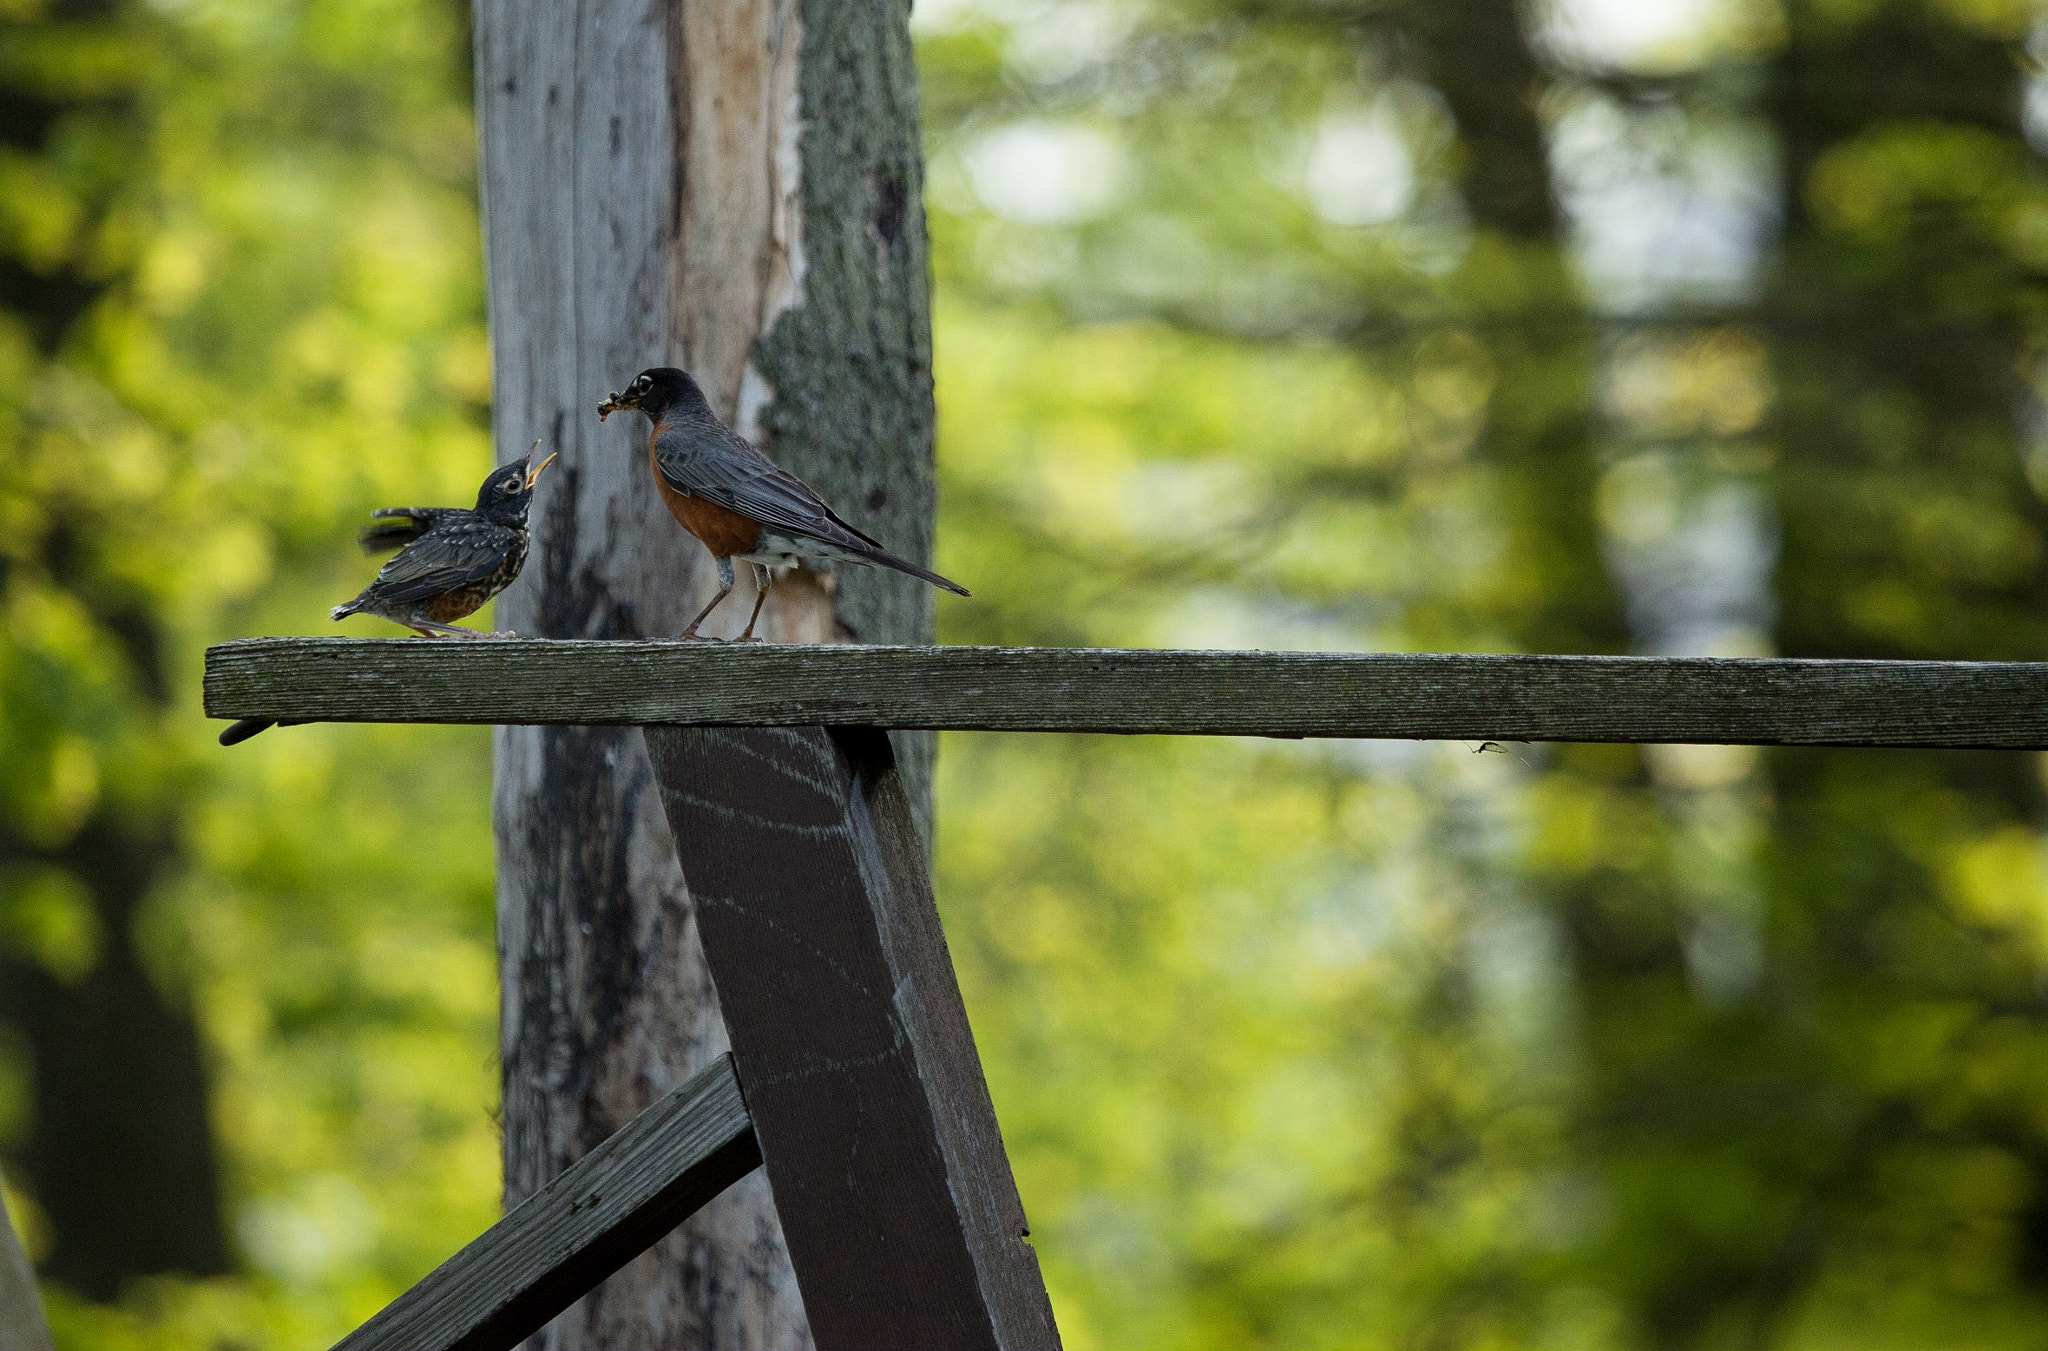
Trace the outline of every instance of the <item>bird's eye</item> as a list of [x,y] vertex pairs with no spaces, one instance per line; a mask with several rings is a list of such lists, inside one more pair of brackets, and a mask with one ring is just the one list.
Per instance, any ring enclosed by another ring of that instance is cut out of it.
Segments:
[[635,383],[635,387],[643,391],[651,387],[651,381],[647,376],[643,375],[636,379]]
[[519,492],[521,488],[521,480],[517,475],[504,481],[501,485],[500,492],[506,495],[513,495]]

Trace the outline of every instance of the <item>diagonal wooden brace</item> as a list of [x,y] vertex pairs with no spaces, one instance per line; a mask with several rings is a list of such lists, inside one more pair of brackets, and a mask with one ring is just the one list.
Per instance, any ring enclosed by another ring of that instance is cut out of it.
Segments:
[[339,1343],[334,1351],[508,1351],[759,1164],[747,1110],[728,1057],[721,1058],[652,1105]]
[[646,736],[814,1339],[820,1351],[1052,1350],[1059,1339],[935,908],[924,859],[886,732],[863,728],[703,729],[649,726]]

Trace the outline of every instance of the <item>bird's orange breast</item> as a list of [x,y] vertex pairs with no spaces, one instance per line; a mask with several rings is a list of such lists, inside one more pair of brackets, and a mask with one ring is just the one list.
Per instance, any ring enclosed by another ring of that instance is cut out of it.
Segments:
[[707,500],[678,491],[663,477],[654,445],[663,428],[658,424],[649,436],[649,458],[656,485],[668,510],[683,528],[704,543],[715,558],[726,558],[752,551],[759,542],[761,525],[747,516]]

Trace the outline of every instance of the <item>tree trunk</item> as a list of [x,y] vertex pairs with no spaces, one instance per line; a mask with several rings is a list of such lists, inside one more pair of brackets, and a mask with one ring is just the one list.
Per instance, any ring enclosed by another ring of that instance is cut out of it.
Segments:
[[[532,559],[500,607],[500,626],[548,638],[677,636],[714,586],[708,555],[674,525],[655,497],[637,417],[597,424],[595,402],[650,364],[693,369],[716,407],[861,527],[912,559],[930,555],[933,491],[928,283],[915,77],[904,5],[824,0],[528,5],[492,0],[475,13],[498,459],[514,458],[539,436],[563,458],[540,492]],[[597,728],[500,728],[496,792],[506,1195],[516,1203],[727,1046],[640,732]],[[783,1347],[809,1341],[769,1191],[757,1173],[554,1322],[536,1341],[547,1347]],[[865,570],[831,579],[804,572],[777,582],[761,631],[773,641],[929,641],[932,599],[911,578]],[[929,740],[898,741],[918,799],[928,793]],[[740,590],[710,632],[737,632],[753,596]]]
[[30,961],[0,960],[0,1008],[24,1031],[32,1052],[33,1122],[24,1156],[24,1175],[50,1222],[54,1240],[44,1262],[44,1274],[89,1299],[111,1302],[137,1277],[166,1272],[213,1276],[231,1269],[220,1200],[218,1166],[208,1109],[204,1051],[190,1012],[168,999],[143,967],[133,933],[137,908],[170,853],[167,839],[99,813],[65,852],[71,875],[89,886],[105,943],[92,970],[68,982]]
[[[1458,130],[1461,195],[1481,238],[1463,280],[1462,299],[1485,332],[1494,385],[1478,453],[1502,481],[1504,573],[1520,581],[1498,604],[1497,622],[1524,651],[1616,654],[1630,648],[1624,605],[1603,557],[1597,516],[1598,440],[1594,410],[1597,361],[1594,323],[1567,255],[1566,224],[1551,185],[1547,146],[1537,103],[1545,78],[1526,24],[1526,7],[1513,0],[1434,0],[1396,10],[1404,46],[1424,77],[1443,97]],[[1518,285],[1503,296],[1494,278],[1510,270]]]

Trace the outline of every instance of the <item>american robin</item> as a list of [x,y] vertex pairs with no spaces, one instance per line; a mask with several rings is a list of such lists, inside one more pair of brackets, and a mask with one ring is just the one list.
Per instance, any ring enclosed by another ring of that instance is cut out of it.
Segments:
[[693,377],[677,368],[657,367],[642,371],[624,391],[610,393],[597,408],[601,421],[617,410],[636,409],[650,418],[649,456],[661,498],[680,525],[707,546],[717,565],[720,589],[682,636],[697,639],[699,625],[735,588],[734,558],[749,563],[755,570],[758,594],[741,641],[750,641],[773,577],[771,567],[808,560],[848,562],[892,568],[964,597],[972,593],[951,580],[892,554],[877,541],[845,522],[805,484],[776,465],[765,453],[719,421]]
[[[452,624],[479,609],[518,577],[529,549],[528,514],[536,482],[555,454],[532,466],[539,441],[522,461],[502,466],[486,477],[474,508],[399,507],[379,509],[372,514],[382,522],[363,529],[358,539],[366,552],[399,551],[356,598],[330,611],[335,621],[359,612],[392,620],[423,636],[480,638],[486,635]],[[220,733],[220,745],[234,745],[270,727],[278,720],[242,719]]]

